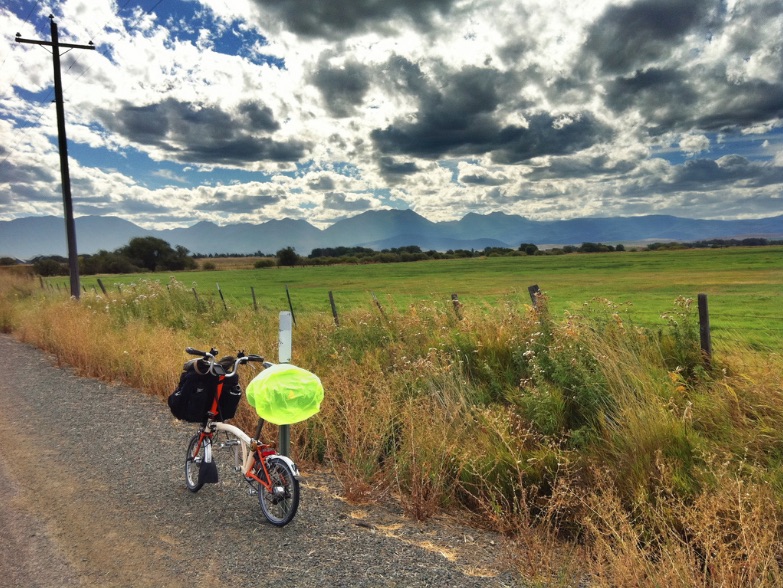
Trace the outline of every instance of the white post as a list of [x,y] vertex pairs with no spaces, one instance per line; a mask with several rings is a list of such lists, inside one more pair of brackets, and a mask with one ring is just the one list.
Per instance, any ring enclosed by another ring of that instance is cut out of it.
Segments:
[[[292,313],[288,311],[282,311],[279,315],[279,340],[278,363],[290,363],[292,356],[292,338],[293,322]],[[279,428],[279,440],[278,438],[279,452],[283,455],[288,457],[290,453],[290,429],[289,425],[281,425]]]
[[278,363],[290,363],[292,355],[292,313],[288,311],[282,311],[279,315],[279,340]]

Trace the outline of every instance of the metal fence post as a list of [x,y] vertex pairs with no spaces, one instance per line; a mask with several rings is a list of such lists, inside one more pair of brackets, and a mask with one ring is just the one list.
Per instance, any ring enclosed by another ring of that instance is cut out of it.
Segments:
[[698,303],[700,334],[700,344],[706,367],[710,369],[712,361],[712,353],[711,334],[707,296],[706,294],[700,293],[698,296]]

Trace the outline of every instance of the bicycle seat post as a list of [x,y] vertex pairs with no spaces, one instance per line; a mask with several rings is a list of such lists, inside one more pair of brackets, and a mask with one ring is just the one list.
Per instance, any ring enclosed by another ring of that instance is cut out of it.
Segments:
[[263,418],[259,418],[258,421],[256,429],[254,435],[254,439],[259,440],[260,440],[260,437],[261,431],[265,423],[265,421]]

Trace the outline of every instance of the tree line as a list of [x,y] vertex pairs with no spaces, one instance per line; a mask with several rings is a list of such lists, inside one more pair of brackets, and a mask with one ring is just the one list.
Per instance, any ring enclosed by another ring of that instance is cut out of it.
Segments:
[[[390,248],[379,251],[363,247],[336,247],[316,248],[307,256],[299,256],[293,247],[287,247],[278,251],[275,255],[277,265],[284,266],[309,265],[326,265],[352,263],[389,263],[444,259],[457,259],[477,257],[490,257],[540,255],[555,255],[571,253],[587,253],[625,251],[625,247],[621,243],[615,246],[598,243],[584,243],[580,246],[567,246],[560,248],[540,250],[537,245],[530,243],[522,243],[518,248],[488,247],[481,249],[459,249],[442,252],[433,250],[423,251],[419,246],[413,245],[395,248]],[[261,259],[255,267],[264,267],[269,264]]]
[[[192,270],[199,268],[196,259],[206,260],[216,257],[262,257],[254,263],[256,268],[286,266],[409,262],[427,260],[536,255],[557,255],[577,253],[598,253],[621,252],[626,250],[623,244],[611,245],[600,243],[585,242],[578,246],[570,246],[541,250],[534,243],[521,243],[518,248],[488,247],[481,249],[459,249],[442,252],[433,250],[424,251],[415,245],[384,249],[379,251],[360,246],[350,247],[345,246],[314,248],[308,256],[300,256],[292,246],[280,249],[273,255],[266,255],[259,250],[253,255],[243,254],[190,254],[187,248],[180,246],[173,247],[164,240],[153,237],[136,237],[126,245],[111,252],[102,250],[94,255],[79,255],[79,270],[81,275],[110,274],[122,274],[144,272]],[[649,251],[678,249],[747,246],[783,245],[783,241],[760,238],[716,239],[687,242],[652,243],[645,247]],[[42,276],[69,275],[68,259],[61,256],[40,256],[31,260],[35,273]],[[1,257],[0,265],[15,265],[19,261],[9,257]],[[215,269],[215,265],[207,261],[202,264],[203,269]]]
[[[153,237],[138,237],[130,240],[128,244],[111,252],[104,250],[92,255],[80,255],[78,259],[79,263],[79,273],[83,275],[108,274],[121,274],[156,271],[176,271],[194,269],[198,266],[186,247],[180,246],[173,248],[164,240]],[[40,256],[32,260],[34,270],[38,275],[46,276],[69,275],[68,259],[60,256]]]

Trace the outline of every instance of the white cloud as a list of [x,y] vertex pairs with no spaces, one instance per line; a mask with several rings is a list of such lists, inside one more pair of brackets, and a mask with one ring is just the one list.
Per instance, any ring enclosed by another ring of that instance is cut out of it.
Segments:
[[681,137],[679,143],[679,147],[682,152],[689,156],[693,156],[701,152],[709,150],[710,146],[710,142],[709,138],[701,134],[689,134]]

